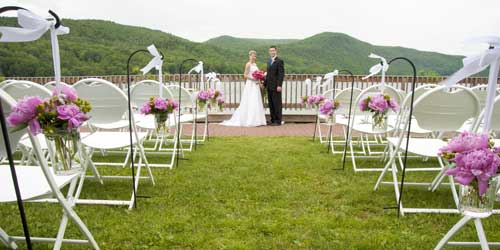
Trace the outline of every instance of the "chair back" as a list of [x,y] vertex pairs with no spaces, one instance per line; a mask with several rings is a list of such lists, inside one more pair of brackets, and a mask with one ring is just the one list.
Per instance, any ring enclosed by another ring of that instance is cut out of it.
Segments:
[[[0,90],[0,100],[2,103],[3,112],[5,117],[9,115],[11,111],[16,104],[16,102],[8,93],[1,89]],[[13,151],[16,149],[21,137],[25,134],[27,129],[25,128],[15,132],[9,132],[13,128],[7,123],[7,127],[10,146]],[[7,153],[4,141],[4,136],[0,128],[0,157],[4,158],[7,157]]]
[[[191,93],[186,89],[177,85],[168,85],[167,87],[173,95],[173,99],[177,102],[179,102],[180,111],[181,110],[189,108],[196,108],[196,95]],[[179,100],[179,92],[180,90],[181,98],[181,103]]]
[[[53,90],[56,86],[56,82],[55,81],[51,81],[47,83],[44,86],[48,89],[52,91],[52,88]],[[67,87],[71,87],[72,86],[64,82],[60,82],[60,84]]]
[[[361,89],[357,88],[355,88],[351,90],[351,88],[347,88],[349,89],[344,89],[337,92],[336,93],[335,100],[337,100],[340,104],[339,108],[337,109],[335,113],[338,114],[348,114],[351,100],[351,91],[352,93],[352,102],[354,102],[357,98],[361,92]],[[356,108],[353,103],[352,108],[352,109]]]
[[414,102],[413,111],[413,116],[417,120],[420,127],[427,130],[440,132],[455,131],[462,127],[463,124],[468,120],[472,118],[473,125],[476,121],[480,111],[480,104],[478,99],[474,93],[468,88],[458,85],[454,86],[458,91],[450,92],[446,86],[442,86],[436,87],[424,93]]
[[128,102],[127,97],[123,91],[119,89],[116,85],[106,80],[95,78],[87,78],[79,81],[72,86],[77,92],[79,97],[88,101],[92,108],[89,114],[91,118],[88,122],[96,124],[104,124],[117,122],[123,119],[128,110]]
[[[500,96],[497,96],[494,101],[491,120],[490,129],[492,131],[496,131],[500,130]],[[480,125],[484,117],[485,110],[484,106],[483,108],[477,122],[476,123],[474,127],[474,131],[480,132],[484,132],[489,133],[489,131],[479,131]]]
[[15,100],[23,99],[26,96],[37,96],[41,98],[47,98],[51,97],[52,93],[48,89],[41,85],[30,81],[12,81],[0,87]]
[[[140,107],[150,99],[150,97],[159,97],[160,95],[159,91],[160,85],[159,81],[151,80],[143,80],[131,87],[131,97],[132,105],[136,107]],[[163,98],[172,99],[172,95],[168,89],[165,85],[161,85],[163,89]]]

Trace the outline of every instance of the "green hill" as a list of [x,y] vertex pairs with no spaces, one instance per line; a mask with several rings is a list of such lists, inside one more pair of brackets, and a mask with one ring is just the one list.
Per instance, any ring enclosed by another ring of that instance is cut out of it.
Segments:
[[[259,56],[259,65],[265,66],[268,46],[272,44],[278,45],[281,57],[285,60],[287,73],[323,73],[336,68],[347,68],[358,74],[364,74],[375,61],[366,57],[372,52],[391,58],[398,56],[406,56],[414,61],[418,69],[433,70],[442,75],[446,75],[461,67],[460,57],[397,47],[374,46],[341,33],[322,33],[302,40],[286,39],[259,39],[237,38],[226,36],[211,39],[203,43],[197,43],[160,31],[146,28],[123,25],[108,21],[96,20],[76,20],[64,19],[64,25],[70,27],[71,33],[60,37],[62,75],[102,75],[125,74],[128,55],[136,49],[143,49],[153,43],[165,54],[164,71],[174,73],[178,72],[178,65],[184,58],[194,58],[205,61],[206,71],[216,71],[222,73],[242,73],[249,49],[257,49]],[[34,42],[22,43],[0,43],[0,75],[9,76],[49,76],[53,75],[49,37],[47,33],[44,38]],[[149,55],[141,55],[133,61],[133,71],[137,72],[149,59]],[[403,64],[392,67],[390,74],[407,74],[407,66]],[[14,26],[16,21],[14,18],[0,17],[0,25]]]
[[[341,33],[324,32],[302,40],[297,40],[287,41],[280,44],[273,41],[260,40],[258,43],[251,43],[250,39],[229,37],[225,36],[209,40],[205,43],[225,48],[228,48],[233,51],[241,51],[245,52],[249,49],[255,49],[260,57],[267,57],[267,50],[270,44],[278,44],[280,57],[282,57],[285,61],[287,72],[314,73],[323,73],[335,69],[349,69],[356,74],[363,74],[367,73],[369,68],[377,61],[367,57],[371,52],[383,56],[389,60],[394,57],[403,56],[412,60],[415,64],[418,70],[427,72],[434,71],[441,75],[449,75],[461,67],[461,56],[454,56],[431,52],[418,51],[418,50],[399,47],[378,46],[367,43]],[[390,70],[390,74],[410,74],[409,65],[402,63],[394,63]],[[260,59],[261,63],[265,63],[265,60]]]
[[270,45],[274,45],[278,46],[279,45],[288,44],[293,42],[300,41],[297,39],[268,39],[246,38],[238,38],[230,36],[222,36],[210,39],[203,43],[214,45],[223,48],[231,50],[238,53],[243,53],[253,49],[256,47],[265,47]]

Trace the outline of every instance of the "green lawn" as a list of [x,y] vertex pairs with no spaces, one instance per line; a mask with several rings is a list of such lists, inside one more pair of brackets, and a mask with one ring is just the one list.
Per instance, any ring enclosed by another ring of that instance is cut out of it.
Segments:
[[[432,249],[449,228],[460,219],[460,215],[412,214],[399,218],[394,210],[384,210],[383,206],[395,204],[392,186],[385,186],[376,192],[372,191],[378,173],[354,173],[349,165],[345,171],[332,170],[341,167],[341,158],[324,153],[324,147],[303,137],[218,137],[211,139],[209,143],[186,155],[189,159],[173,170],[163,169],[154,169],[157,185],[153,186],[146,181],[141,183],[139,194],[152,197],[139,200],[137,209],[129,211],[122,207],[79,205],[76,210],[91,230],[102,249]],[[42,236],[55,236],[61,210],[53,204],[31,204],[26,204],[30,228],[33,235]],[[451,207],[452,203],[449,190],[444,187],[436,193],[430,193],[421,188],[408,188],[406,206],[429,205]],[[127,181],[109,181],[103,186],[92,181],[87,181],[82,198],[93,196],[116,198],[128,198],[130,185]],[[11,234],[22,234],[16,204],[1,204],[0,209],[0,226]],[[500,241],[500,221],[496,215],[483,222],[489,239]],[[472,223],[459,234],[454,240],[477,241]],[[72,224],[66,234],[75,237],[81,236]],[[35,249],[52,249],[50,244],[34,244]],[[65,249],[87,249],[86,246],[66,245]],[[409,173],[409,179],[422,178],[421,174]],[[360,164],[381,164],[374,159]],[[128,169],[119,169],[112,172],[130,173]],[[410,164],[423,164],[418,160],[411,160]]]

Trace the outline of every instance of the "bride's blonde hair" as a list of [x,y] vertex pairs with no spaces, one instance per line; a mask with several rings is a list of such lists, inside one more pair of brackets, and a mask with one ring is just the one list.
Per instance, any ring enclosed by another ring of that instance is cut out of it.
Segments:
[[250,50],[248,54],[249,56],[253,54],[257,55],[257,52],[254,50]]

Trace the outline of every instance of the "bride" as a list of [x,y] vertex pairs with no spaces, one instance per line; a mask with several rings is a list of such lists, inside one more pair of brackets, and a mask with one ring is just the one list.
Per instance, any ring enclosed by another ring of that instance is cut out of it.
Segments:
[[259,70],[255,62],[257,57],[256,52],[252,50],[249,53],[249,61],[246,65],[244,75],[246,79],[246,83],[241,98],[240,105],[229,120],[222,122],[222,125],[229,126],[254,127],[259,126],[266,125],[265,111],[262,100],[260,85],[258,81],[252,77],[253,72]]

